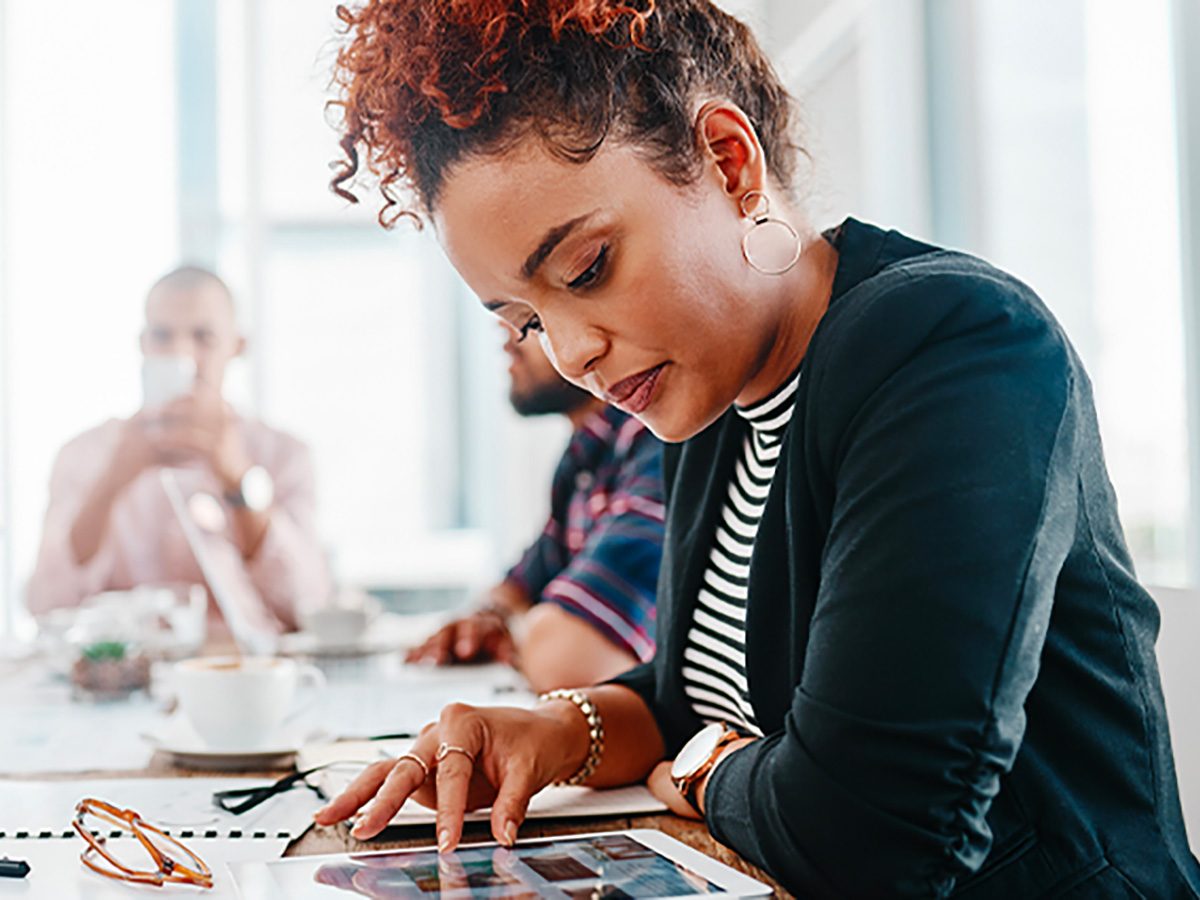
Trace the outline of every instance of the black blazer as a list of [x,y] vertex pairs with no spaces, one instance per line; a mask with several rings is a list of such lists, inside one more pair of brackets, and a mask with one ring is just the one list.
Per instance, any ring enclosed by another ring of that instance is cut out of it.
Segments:
[[[1200,895],[1200,870],[1187,845],[1154,649],[1159,620],[1152,598],[1136,581],[1105,468],[1088,378],[1058,323],[1029,288],[986,263],[849,220],[831,237],[841,250],[833,299],[807,350],[793,416],[764,510],[750,567],[746,642],[749,694],[766,737],[726,759],[706,787],[707,823],[713,835],[803,897],[1194,897]],[[732,409],[706,431],[666,452],[668,520],[659,591],[658,657],[616,680],[638,691],[652,708],[671,756],[700,726],[683,692],[680,671],[684,642],[719,515],[747,425]]]

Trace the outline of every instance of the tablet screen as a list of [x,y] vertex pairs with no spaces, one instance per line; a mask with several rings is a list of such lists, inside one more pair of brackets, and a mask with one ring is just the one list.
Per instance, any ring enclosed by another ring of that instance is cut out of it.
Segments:
[[724,892],[722,888],[629,835],[618,833],[522,844],[510,849],[492,845],[466,848],[441,856],[431,851],[403,851],[349,855],[320,859],[289,858],[265,864],[276,894],[296,898],[354,895],[371,898],[472,898],[529,898],[543,896],[587,900],[657,897],[681,897]]

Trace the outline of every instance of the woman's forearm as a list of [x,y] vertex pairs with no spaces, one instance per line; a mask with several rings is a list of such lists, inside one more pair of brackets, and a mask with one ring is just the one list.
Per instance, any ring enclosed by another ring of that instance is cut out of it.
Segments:
[[[595,787],[611,787],[643,781],[655,764],[663,758],[665,747],[656,722],[649,708],[639,695],[630,689],[619,685],[603,685],[583,690],[597,707],[604,731],[604,747],[597,770],[587,779],[587,785]],[[570,726],[565,730],[569,736],[564,748],[562,778],[567,778],[576,773],[586,760],[590,744],[588,724],[584,715],[577,705],[568,700],[555,700],[545,704],[547,713],[552,711]]]

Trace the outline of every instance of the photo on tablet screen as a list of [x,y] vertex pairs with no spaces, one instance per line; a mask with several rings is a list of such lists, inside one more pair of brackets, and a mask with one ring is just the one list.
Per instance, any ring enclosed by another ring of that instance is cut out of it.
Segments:
[[240,888],[253,896],[303,898],[360,896],[374,900],[456,898],[507,898],[555,897],[582,900],[763,895],[768,888],[656,832],[625,832],[523,842],[510,849],[493,844],[466,847],[440,857],[434,850],[387,851],[319,857],[297,857],[233,867]]

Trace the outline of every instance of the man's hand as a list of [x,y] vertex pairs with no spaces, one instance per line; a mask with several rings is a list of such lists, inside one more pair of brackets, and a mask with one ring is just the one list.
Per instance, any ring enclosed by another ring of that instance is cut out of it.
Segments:
[[239,432],[235,425],[231,408],[223,401],[219,393],[209,386],[200,384],[194,393],[178,398],[157,411],[147,432],[162,460],[200,459],[207,465],[226,490],[233,491],[239,487],[242,478],[252,465]]
[[152,415],[143,410],[120,423],[117,441],[106,475],[108,485],[115,494],[133,481],[146,469],[162,464],[163,460],[151,434],[154,424]]
[[498,610],[484,609],[448,624],[437,631],[421,645],[411,650],[406,657],[409,662],[432,662],[439,665],[474,662],[493,661],[514,665],[516,660],[516,646],[503,615]]

